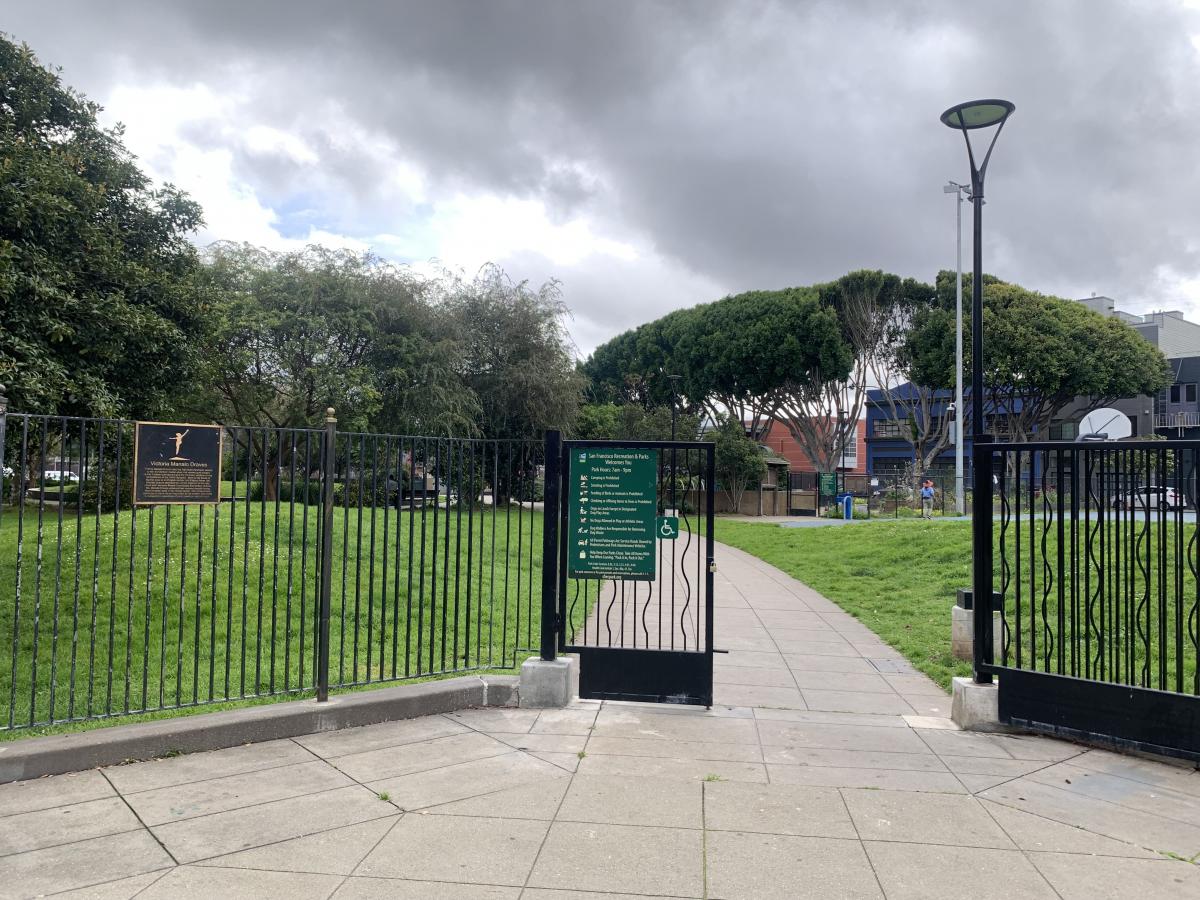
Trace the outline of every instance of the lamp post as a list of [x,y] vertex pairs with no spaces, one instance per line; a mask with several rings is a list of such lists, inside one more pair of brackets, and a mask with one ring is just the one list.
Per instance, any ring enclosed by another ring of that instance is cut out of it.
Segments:
[[964,448],[962,422],[964,417],[963,391],[962,387],[963,375],[962,318],[962,235],[961,230],[962,206],[964,191],[970,198],[969,187],[952,181],[943,187],[944,193],[955,193],[957,214],[956,233],[956,324],[955,343],[956,353],[954,417],[955,457],[955,503],[956,515],[961,516],[965,515],[964,466]]
[[669,380],[671,388],[671,440],[674,441],[678,438],[676,434],[677,428],[677,409],[678,383],[682,376],[678,375],[666,375],[665,377]]
[[[671,386],[671,442],[677,441],[677,407],[678,383],[682,376],[675,374],[665,375]],[[675,515],[677,508],[676,483],[677,485],[676,448],[672,446],[671,451],[670,473],[671,481],[671,508],[670,515]]]
[[[962,103],[947,109],[940,117],[944,125],[962,131],[967,148],[971,172],[970,196],[973,206],[972,352],[971,421],[974,464],[972,468],[973,507],[972,516],[973,551],[974,675],[975,683],[988,684],[993,680],[990,668],[993,662],[992,584],[993,580],[992,535],[992,437],[984,434],[982,215],[986,169],[997,138],[1016,105],[1006,100],[988,99]],[[970,137],[971,130],[995,128],[981,163],[977,163]]]

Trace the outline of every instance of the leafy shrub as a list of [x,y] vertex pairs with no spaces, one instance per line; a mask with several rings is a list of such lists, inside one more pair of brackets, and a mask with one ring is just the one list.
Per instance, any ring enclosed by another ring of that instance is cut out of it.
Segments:
[[122,491],[120,507],[127,508],[133,501],[129,494],[131,490],[128,480],[119,486],[114,473],[106,472],[102,478],[96,477],[87,478],[79,484],[78,495],[82,500],[82,505],[85,512],[96,510],[98,502],[100,512],[110,512],[116,507],[118,490]]
[[333,488],[334,502],[335,506],[357,508],[360,504],[364,507],[385,507],[395,500],[396,488],[382,484],[378,484],[373,487],[370,479],[365,478],[361,480],[353,479],[347,482],[335,483]]
[[521,502],[540,502],[545,500],[545,484],[544,477],[537,477],[533,479],[522,479],[514,484],[512,499]]

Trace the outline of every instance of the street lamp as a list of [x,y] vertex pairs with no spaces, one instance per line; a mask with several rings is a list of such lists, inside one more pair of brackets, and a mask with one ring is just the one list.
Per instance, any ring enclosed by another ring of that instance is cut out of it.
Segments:
[[[962,131],[967,148],[971,172],[970,194],[973,206],[972,353],[971,423],[974,460],[972,529],[973,539],[974,676],[976,683],[987,684],[993,681],[991,673],[980,671],[982,665],[993,663],[992,606],[992,493],[990,436],[984,434],[982,217],[986,169],[997,138],[1016,105],[1006,100],[988,99],[962,103],[947,109],[940,117],[944,125]],[[981,163],[977,163],[969,131],[996,127]],[[984,466],[979,465],[986,451],[988,455]]]
[[963,440],[962,422],[964,409],[962,383],[963,358],[962,351],[962,246],[961,228],[963,194],[970,198],[970,187],[951,181],[943,187],[944,193],[956,193],[957,224],[956,229],[957,255],[956,260],[956,340],[955,401],[952,407],[955,411],[954,423],[955,453],[955,506],[957,516],[965,515]]

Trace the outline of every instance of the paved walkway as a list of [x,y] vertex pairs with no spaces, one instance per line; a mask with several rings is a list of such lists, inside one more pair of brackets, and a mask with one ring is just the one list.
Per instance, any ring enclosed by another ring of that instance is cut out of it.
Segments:
[[802,584],[739,552],[720,547],[717,626],[719,706],[711,710],[580,701],[567,711],[475,710],[0,786],[0,895],[13,898],[78,889],[61,896],[105,898],[215,897],[360,898],[614,898],[644,895],[727,898],[1169,898],[1200,897],[1200,867],[1173,859],[1200,853],[1200,774],[1190,769],[1124,757],[1043,738],[974,735],[953,730],[946,696],[861,625]]

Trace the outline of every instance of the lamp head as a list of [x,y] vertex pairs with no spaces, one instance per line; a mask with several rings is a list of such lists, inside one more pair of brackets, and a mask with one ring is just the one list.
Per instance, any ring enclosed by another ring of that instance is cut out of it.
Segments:
[[984,128],[1003,123],[1015,109],[1015,104],[1007,100],[987,99],[961,103],[946,110],[940,117],[942,122],[952,128],[966,130]]

